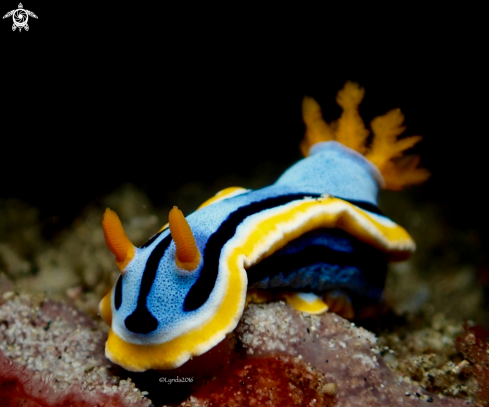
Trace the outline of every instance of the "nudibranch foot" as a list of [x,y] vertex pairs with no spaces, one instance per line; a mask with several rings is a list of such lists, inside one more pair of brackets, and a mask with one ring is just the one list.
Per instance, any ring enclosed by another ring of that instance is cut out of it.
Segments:
[[335,313],[340,316],[346,319],[353,319],[355,316],[355,312],[352,301],[349,295],[341,290],[334,290],[323,295],[323,299],[328,306],[330,311]]
[[292,305],[297,311],[303,312],[314,315],[320,315],[328,311],[328,305],[323,301],[321,297],[313,293],[292,292],[290,293],[283,293],[282,296],[288,304]]
[[247,299],[246,306],[250,303],[258,304],[273,301],[277,301],[282,300],[294,307],[298,311],[316,315],[320,315],[328,311],[328,305],[322,300],[321,296],[315,294],[311,292],[309,293],[288,291],[284,290],[265,290],[252,288],[247,291]]

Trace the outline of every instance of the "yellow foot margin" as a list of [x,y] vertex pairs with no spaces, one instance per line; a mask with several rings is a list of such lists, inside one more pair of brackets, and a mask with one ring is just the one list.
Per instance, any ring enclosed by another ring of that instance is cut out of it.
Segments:
[[328,306],[318,295],[311,293],[291,292],[293,293],[283,293],[281,297],[289,304],[293,306],[297,311],[305,312],[310,314],[317,315],[322,314],[328,311]]

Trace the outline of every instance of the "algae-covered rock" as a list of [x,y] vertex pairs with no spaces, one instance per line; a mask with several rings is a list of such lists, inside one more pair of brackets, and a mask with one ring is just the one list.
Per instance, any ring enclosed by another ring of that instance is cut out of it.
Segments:
[[152,405],[130,380],[122,380],[109,372],[113,365],[104,357],[104,345],[107,334],[87,315],[70,306],[38,297],[18,296],[11,292],[3,293],[0,308],[0,392],[3,406],[14,406],[21,402],[29,405],[50,406],[70,405],[79,406],[105,405],[109,406],[146,407]]
[[441,406],[460,406],[467,405],[467,401],[440,397],[426,391],[420,385],[397,374],[386,365],[380,354],[380,349],[376,346],[377,340],[374,334],[332,313],[327,313],[320,317],[299,313],[283,303],[273,303],[264,305],[251,304],[245,312],[237,329],[238,336],[242,342],[247,354],[261,357],[278,354],[302,357],[304,361],[324,373],[328,382],[337,383],[337,406],[373,406],[396,405],[417,406],[422,401]]

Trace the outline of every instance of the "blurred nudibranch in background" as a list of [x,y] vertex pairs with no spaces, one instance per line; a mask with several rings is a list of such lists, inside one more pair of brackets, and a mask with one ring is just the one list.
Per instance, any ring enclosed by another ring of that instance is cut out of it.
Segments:
[[282,298],[300,311],[317,314],[331,310],[351,319],[358,309],[372,307],[381,301],[388,261],[405,260],[416,248],[407,231],[384,215],[377,207],[377,195],[380,188],[398,190],[408,185],[423,182],[429,175],[426,170],[418,167],[419,157],[402,157],[403,151],[417,143],[421,136],[397,139],[404,130],[402,113],[397,108],[371,121],[372,139],[367,143],[369,133],[357,111],[365,91],[358,84],[347,82],[336,98],[343,111],[340,118],[331,124],[325,123],[318,102],[306,96],[303,101],[303,118],[307,130],[300,148],[306,157],[288,169],[273,185],[254,191],[236,187],[224,189],[185,218],[176,206],[170,211],[169,222],[140,248],[133,246],[124,231],[117,215],[108,208],[104,214],[103,227],[106,240],[121,273],[115,285],[100,303],[100,314],[111,327],[106,346],[106,357],[128,370],[173,369],[215,347],[235,328],[248,302],[258,302]]

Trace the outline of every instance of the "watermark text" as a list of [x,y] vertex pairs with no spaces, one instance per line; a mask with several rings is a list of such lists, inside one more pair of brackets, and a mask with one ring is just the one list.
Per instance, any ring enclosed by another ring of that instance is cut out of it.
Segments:
[[175,383],[193,383],[193,377],[180,377],[178,376],[174,378],[162,377],[160,377],[159,382],[164,383],[170,384]]

